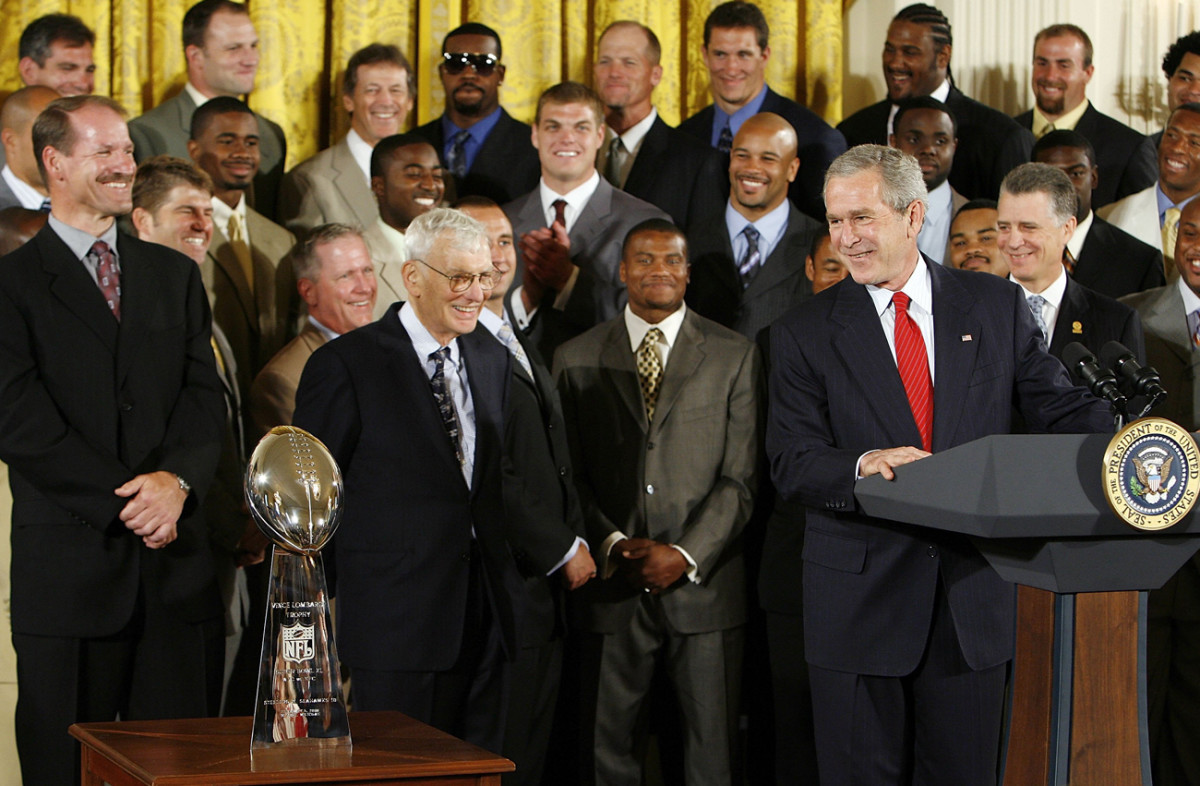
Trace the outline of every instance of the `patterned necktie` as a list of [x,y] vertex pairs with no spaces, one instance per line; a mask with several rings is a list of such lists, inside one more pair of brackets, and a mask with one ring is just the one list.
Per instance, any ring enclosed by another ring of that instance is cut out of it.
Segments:
[[508,319],[504,317],[497,335],[500,340],[529,375],[532,379],[532,369],[530,363],[523,347],[517,339]]
[[1170,281],[1174,267],[1174,254],[1178,232],[1178,226],[1182,210],[1176,207],[1170,207],[1165,212],[1162,230],[1163,255],[1166,275]]
[[1075,257],[1068,248],[1064,248],[1063,257],[1063,265],[1068,275],[1073,276],[1075,270],[1077,265],[1077,261]]
[[747,249],[738,266],[738,270],[743,288],[747,288],[759,270],[761,259],[761,254],[758,245],[761,235],[752,224],[748,224],[742,232],[747,242]]
[[240,265],[250,291],[254,292],[255,284],[254,268],[250,249],[246,241],[246,235],[241,215],[235,211],[231,215],[227,227],[231,248]]
[[1192,333],[1192,342],[1194,347],[1200,347],[1200,308],[1192,312],[1192,324],[1196,326]]
[[720,132],[717,148],[721,153],[729,154],[732,148],[733,137],[728,121]]
[[1035,322],[1042,333],[1047,345],[1049,344],[1049,329],[1044,317],[1044,308],[1048,302],[1041,295],[1028,295],[1027,302],[1030,308]]
[[565,210],[567,206],[567,202],[562,199],[557,199],[552,204],[552,206],[555,210],[555,218],[552,224],[560,224],[566,231],[565,223],[566,219]]
[[648,422],[652,422],[662,374],[662,364],[657,349],[655,345],[663,338],[662,332],[657,326],[648,330],[637,350],[636,355],[637,368],[645,405]]
[[1056,130],[1054,123],[1048,123],[1042,130],[1038,137],[1039,139],[1052,131]]
[[447,157],[448,167],[454,176],[459,179],[464,178],[467,172],[467,159],[465,145],[470,133],[466,130],[459,130],[452,139],[452,144]]
[[435,364],[435,369],[430,381],[432,389],[444,427],[454,450],[458,462],[462,465],[464,461],[464,456],[460,440],[460,429],[453,399],[447,385],[444,369],[446,360],[451,352],[449,346],[441,348],[428,356]]
[[121,293],[120,275],[115,256],[107,243],[98,239],[91,247],[90,253],[96,261],[96,275],[99,288],[115,318],[120,321],[121,315],[120,311]]
[[624,156],[624,148],[623,143],[620,137],[615,137],[611,142],[608,149],[608,156],[605,171],[605,177],[615,188],[622,189],[621,174]]
[[931,451],[933,396],[933,389],[925,344],[920,329],[908,314],[909,296],[902,292],[896,292],[892,301],[895,311],[895,323],[894,336],[898,368],[922,442],[922,448],[926,451]]

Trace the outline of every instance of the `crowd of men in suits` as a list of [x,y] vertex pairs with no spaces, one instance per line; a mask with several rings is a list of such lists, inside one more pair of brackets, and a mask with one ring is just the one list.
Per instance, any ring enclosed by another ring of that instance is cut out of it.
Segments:
[[[347,61],[340,91],[350,130],[334,145],[285,172],[287,141],[280,126],[250,109],[260,45],[246,6],[229,0],[199,0],[182,20],[187,82],[178,95],[136,118],[94,92],[93,33],[75,17],[53,13],[30,24],[21,37],[18,68],[23,84],[0,108],[0,459],[8,463],[13,497],[12,627],[18,667],[17,741],[26,784],[77,781],[78,756],[65,729],[71,722],[253,713],[269,545],[246,511],[240,484],[248,453],[271,427],[296,424],[324,441],[346,476],[346,511],[330,553],[337,600],[337,636],[355,710],[396,709],[514,760],[505,784],[640,784],[651,730],[668,783],[995,783],[1013,631],[1013,594],[964,539],[866,516],[853,499],[854,482],[993,432],[1112,430],[1112,415],[1058,363],[1067,344],[1119,341],[1159,369],[1171,395],[1163,415],[1200,429],[1193,392],[1200,318],[1200,32],[1176,40],[1163,59],[1170,109],[1162,134],[1148,138],[1097,110],[1085,93],[1095,67],[1088,34],[1069,23],[1049,26],[1033,40],[1033,109],[1013,119],[964,95],[951,78],[952,25],[935,6],[911,4],[893,17],[881,55],[888,96],[833,126],[766,85],[770,27],[758,6],[741,0],[719,4],[706,19],[701,47],[713,103],[673,128],[658,115],[652,94],[664,74],[656,33],[636,21],[617,21],[599,34],[592,86],[566,81],[544,90],[529,126],[499,104],[506,69],[499,33],[472,21],[445,36],[438,73],[446,98],[442,116],[406,132],[416,90],[414,67],[394,44],[370,43]],[[1200,573],[1194,560],[1150,600],[1150,735],[1156,783],[1200,779],[1195,730],[1200,711]]]

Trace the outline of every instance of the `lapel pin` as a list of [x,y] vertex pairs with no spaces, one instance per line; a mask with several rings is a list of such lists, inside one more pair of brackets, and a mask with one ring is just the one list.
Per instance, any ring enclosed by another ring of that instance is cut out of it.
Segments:
[[1077,321],[1073,321],[1072,326],[1072,334],[1079,335],[1083,334],[1083,328],[1081,322]]
[[973,336],[970,334],[965,334],[961,336],[961,342],[969,342],[973,340]]

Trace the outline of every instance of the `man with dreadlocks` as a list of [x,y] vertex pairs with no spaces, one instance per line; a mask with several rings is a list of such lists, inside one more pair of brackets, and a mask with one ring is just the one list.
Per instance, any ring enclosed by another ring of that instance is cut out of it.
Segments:
[[1022,128],[1010,117],[964,95],[954,84],[950,70],[952,35],[950,23],[941,10],[926,4],[912,4],[899,11],[890,24],[882,56],[883,69],[889,97],[853,114],[838,126],[850,146],[867,143],[887,145],[899,100],[930,95],[946,104],[958,121],[955,160],[949,179],[953,188],[969,199],[997,197],[1001,181],[1012,168],[1030,160],[1034,139],[1029,130]]

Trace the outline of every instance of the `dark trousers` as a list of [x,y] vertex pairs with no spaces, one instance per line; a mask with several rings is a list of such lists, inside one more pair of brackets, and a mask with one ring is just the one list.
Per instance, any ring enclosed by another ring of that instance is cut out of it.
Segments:
[[809,665],[821,786],[909,784],[916,786],[986,786],[996,783],[1002,720],[1006,663],[978,671],[971,670],[962,656],[944,593],[939,585],[932,626],[923,659],[915,671],[903,677],[885,677],[838,672]]
[[80,783],[80,748],[66,731],[71,723],[215,716],[219,707],[224,655],[223,622],[219,617],[199,624],[182,621],[154,600],[142,597],[127,627],[112,636],[89,639],[12,634],[17,658],[18,698],[16,710],[16,737],[24,784],[43,786],[66,786]]
[[508,702],[503,755],[517,764],[516,772],[503,775],[504,786],[536,786],[542,782],[561,681],[563,658],[563,640],[557,638],[541,646],[521,648],[510,668],[510,694]]
[[459,654],[452,668],[446,671],[420,672],[366,669],[350,665],[354,710],[396,710],[499,755],[503,751],[508,675],[500,632],[490,602],[478,546],[472,542],[467,605]]
[[809,669],[804,657],[804,637],[802,615],[766,612],[767,638],[773,699],[775,785],[780,786],[817,786],[818,770]]

